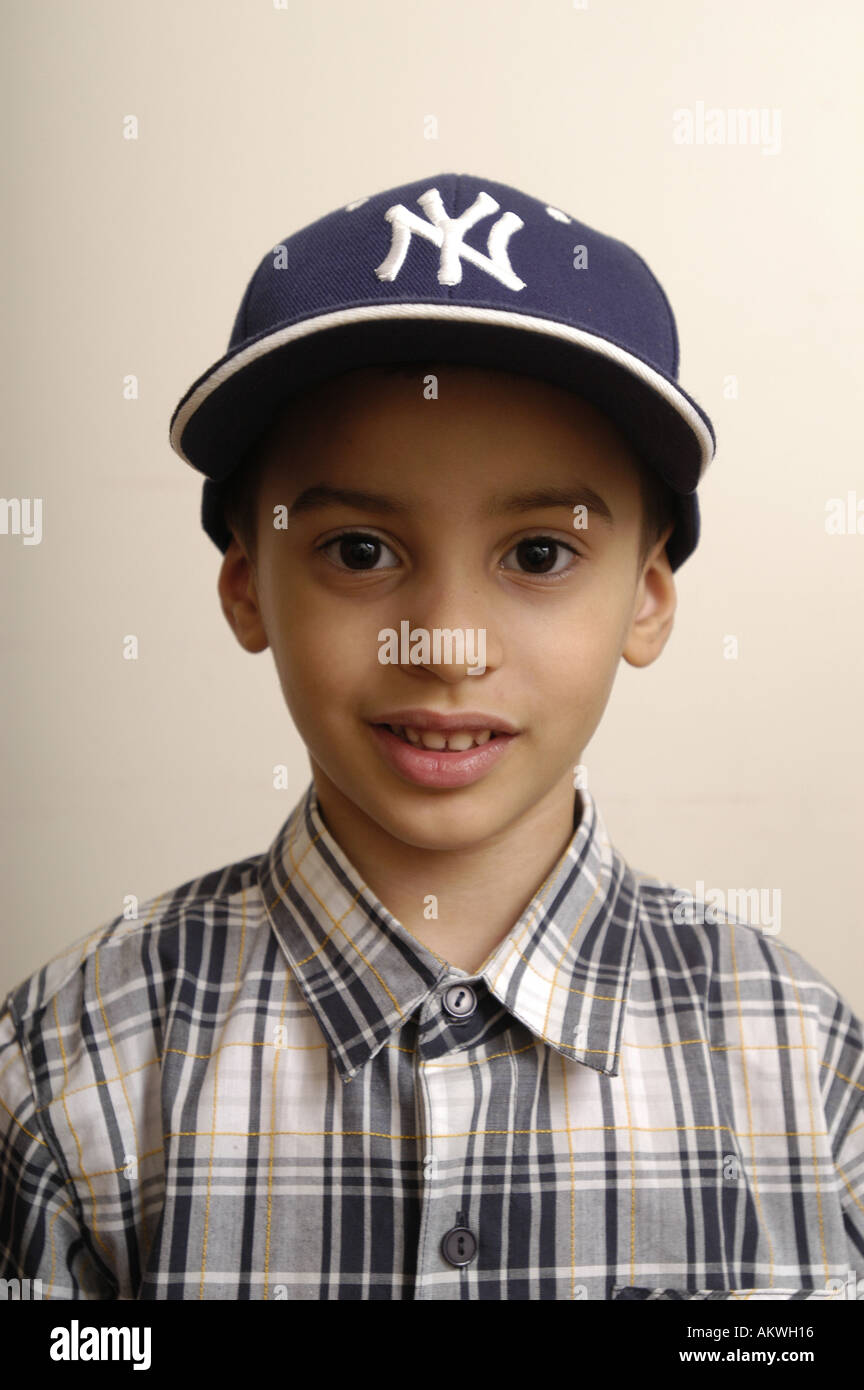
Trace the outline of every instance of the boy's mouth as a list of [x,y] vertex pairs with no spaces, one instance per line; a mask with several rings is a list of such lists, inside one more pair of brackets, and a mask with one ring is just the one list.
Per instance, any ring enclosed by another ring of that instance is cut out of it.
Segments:
[[445,731],[384,723],[375,726],[387,729],[398,738],[415,746],[437,751],[465,751],[473,747],[479,747],[499,736],[495,730],[455,730]]
[[508,748],[516,742],[521,731],[505,720],[479,712],[445,715],[418,709],[389,712],[397,719],[369,722],[380,754],[401,778],[422,787],[439,790],[466,787],[485,777],[507,754]]

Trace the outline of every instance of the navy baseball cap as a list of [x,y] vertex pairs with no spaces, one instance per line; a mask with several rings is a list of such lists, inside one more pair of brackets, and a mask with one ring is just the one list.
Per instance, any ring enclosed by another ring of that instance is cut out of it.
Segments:
[[679,349],[675,319],[662,287],[642,258],[623,242],[599,232],[559,208],[502,183],[469,174],[444,173],[356,199],[291,234],[266,253],[249,281],[236,316],[227,352],[191,384],[170,419],[170,446],[204,476],[201,517],[206,532],[223,553],[232,539],[222,513],[220,486],[253,450],[287,401],[326,379],[358,367],[435,360],[503,369],[547,380],[583,396],[612,419],[646,465],[656,470],[678,497],[678,517],[666,549],[674,570],[694,551],[700,534],[696,486],[714,455],[715,435],[707,415],[678,383]]

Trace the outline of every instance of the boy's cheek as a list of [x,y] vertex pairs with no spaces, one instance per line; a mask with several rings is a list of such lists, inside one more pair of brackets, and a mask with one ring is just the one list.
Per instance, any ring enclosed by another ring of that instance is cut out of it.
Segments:
[[358,705],[365,707],[378,693],[386,691],[386,677],[379,674],[387,669],[378,665],[376,658],[377,645],[363,633],[345,631],[312,621],[306,623],[289,633],[283,633],[273,649],[284,696],[291,712],[313,727],[336,727],[345,721],[346,711],[355,717]]

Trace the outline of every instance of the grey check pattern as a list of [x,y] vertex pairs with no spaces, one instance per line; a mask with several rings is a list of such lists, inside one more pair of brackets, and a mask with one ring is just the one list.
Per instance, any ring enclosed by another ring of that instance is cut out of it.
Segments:
[[[575,797],[573,839],[512,930],[473,976],[447,963],[404,928],[365,885],[328,831],[311,782],[267,851],[192,880],[78,942],[8,994],[0,1021],[0,1275],[40,1279],[50,1299],[395,1300],[799,1299],[864,1297],[864,1271],[864,1039],[861,1024],[836,990],[797,953],[756,928],[731,921],[681,923],[674,887],[633,872],[609,842],[596,802],[586,790]],[[468,1264],[451,1265],[441,1244],[452,1227],[465,1225],[476,1247]],[[471,986],[477,1007],[457,1020],[441,1004],[452,985]]]

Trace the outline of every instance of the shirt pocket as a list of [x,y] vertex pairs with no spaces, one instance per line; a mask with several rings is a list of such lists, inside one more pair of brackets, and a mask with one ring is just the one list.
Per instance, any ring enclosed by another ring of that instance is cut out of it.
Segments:
[[700,1289],[654,1288],[647,1286],[612,1285],[611,1300],[618,1301],[661,1300],[704,1300],[708,1301],[729,1300],[748,1302],[767,1300],[807,1300],[830,1299],[837,1301],[843,1300],[843,1291],[829,1288],[805,1289],[790,1286],[749,1289]]

